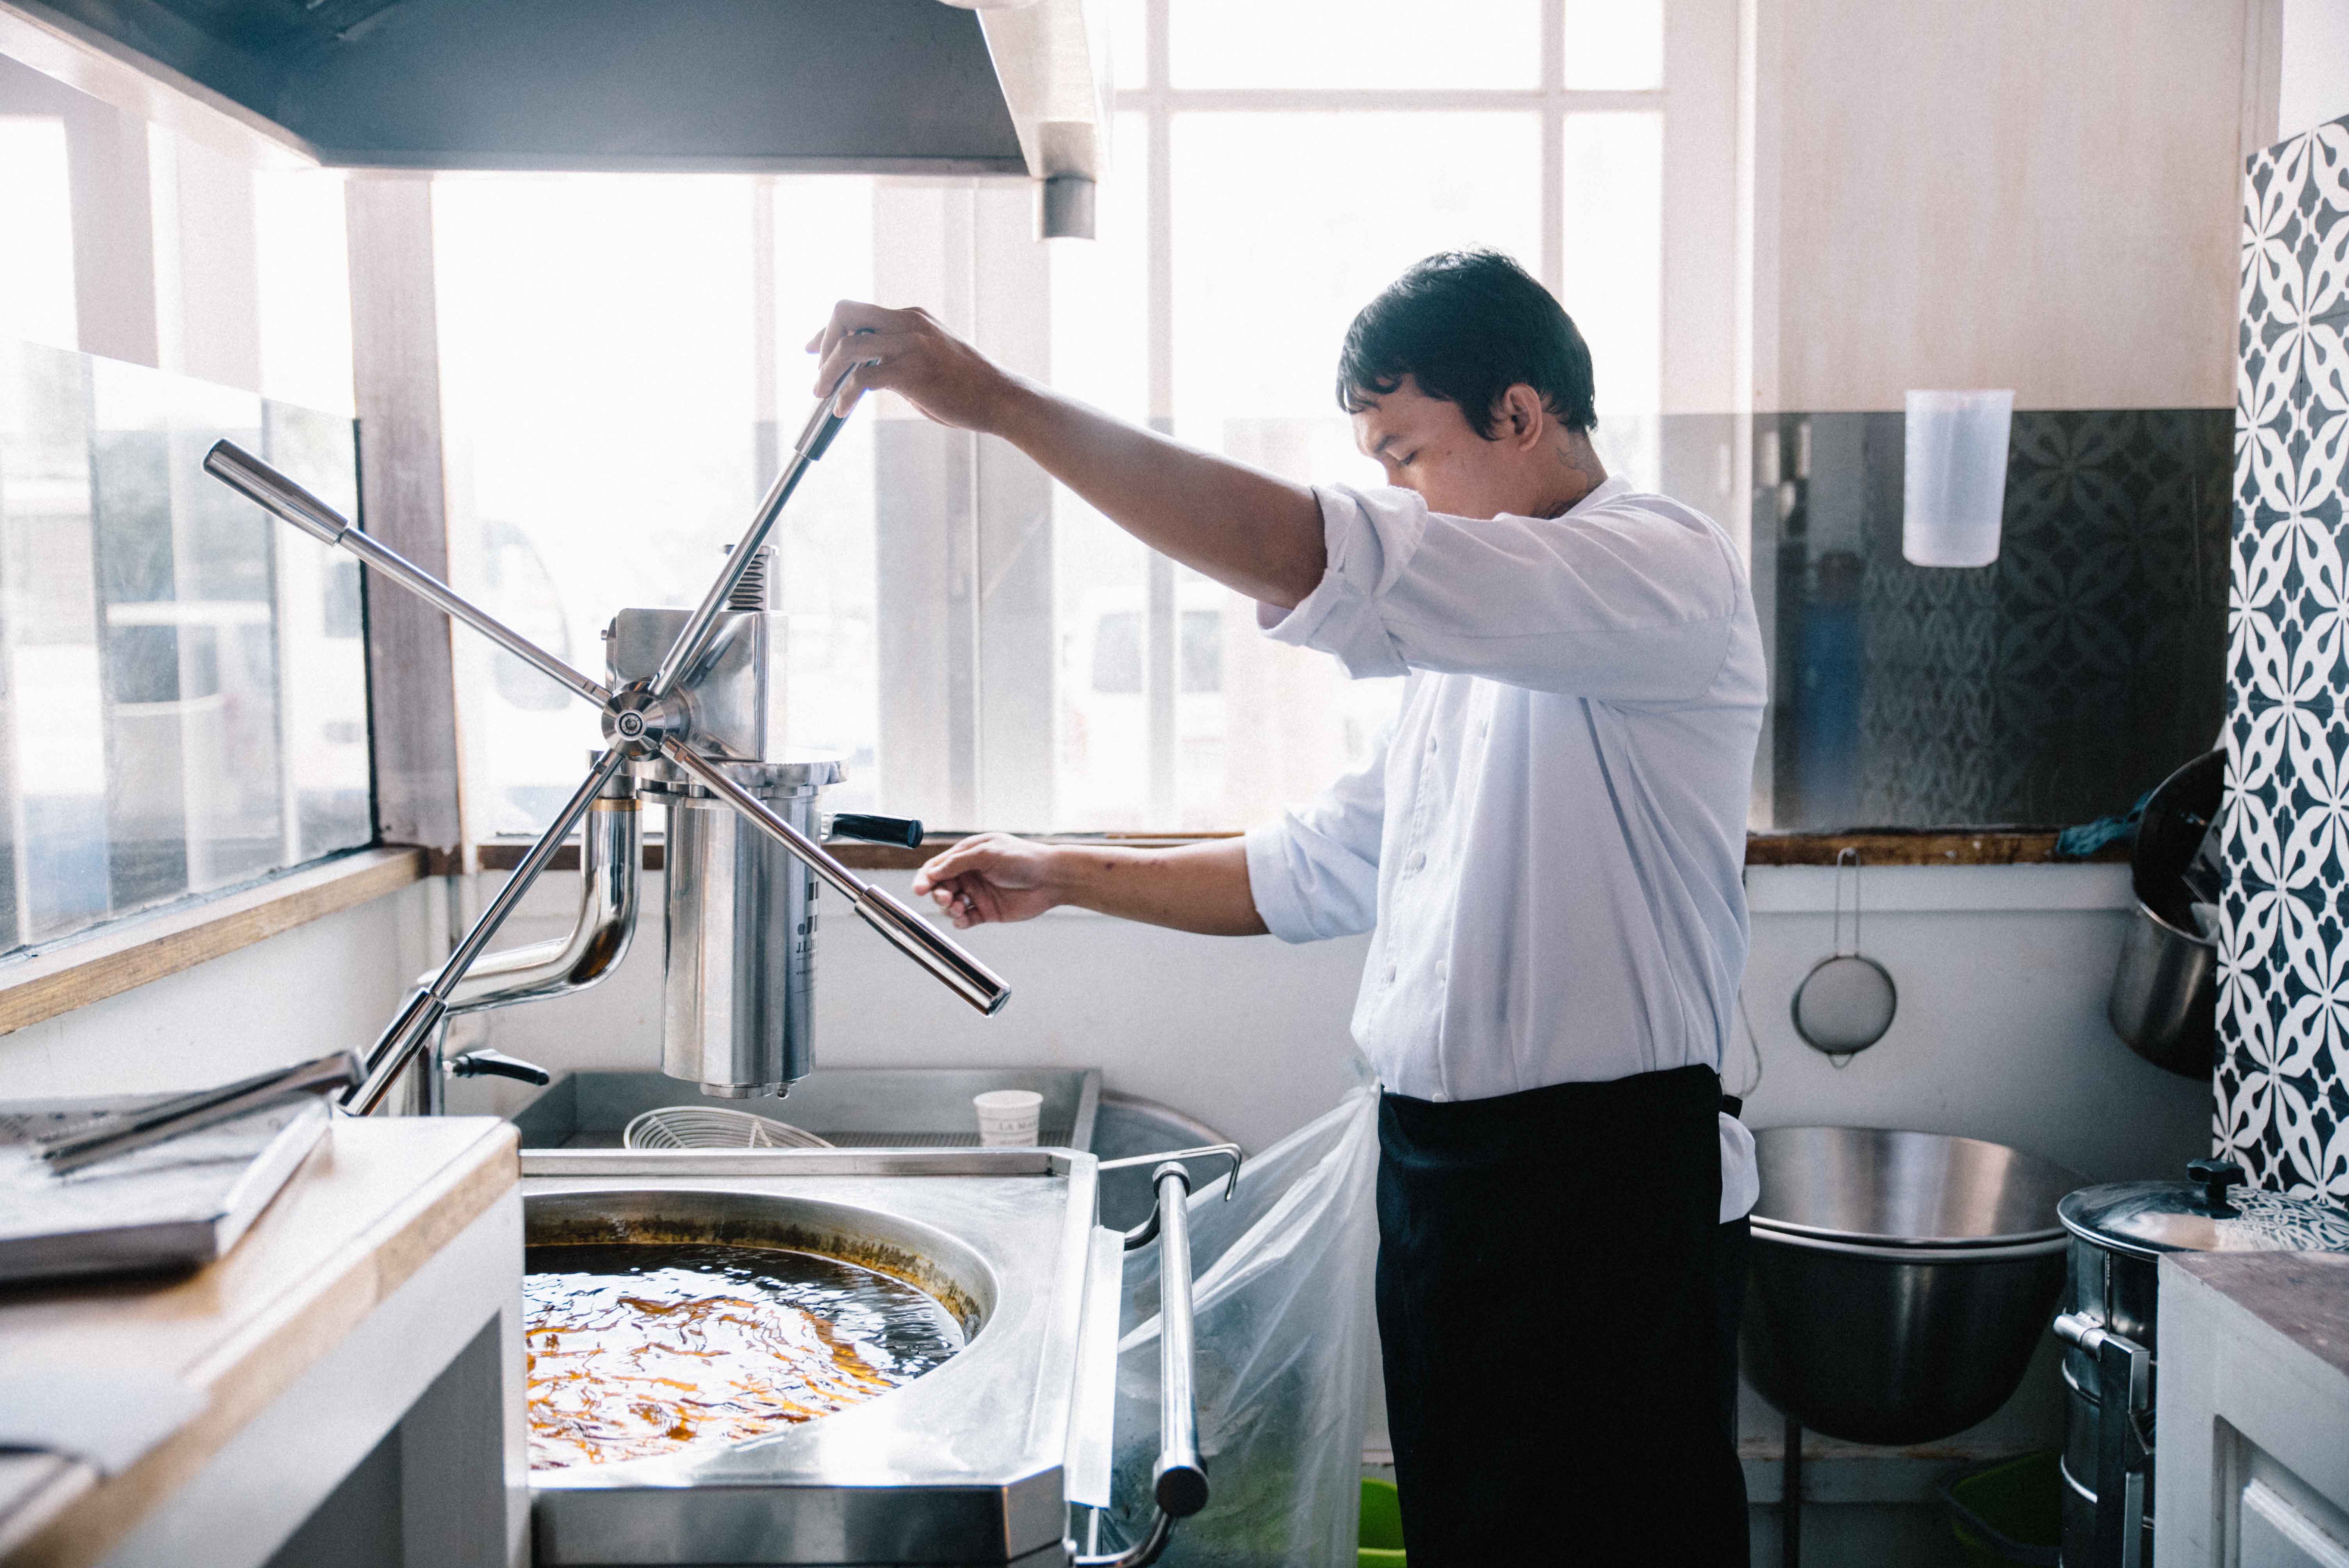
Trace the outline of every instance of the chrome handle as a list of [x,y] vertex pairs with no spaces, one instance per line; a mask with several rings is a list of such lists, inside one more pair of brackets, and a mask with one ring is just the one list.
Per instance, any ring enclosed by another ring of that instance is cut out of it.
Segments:
[[610,702],[610,691],[461,596],[448,585],[354,526],[291,480],[232,443],[222,439],[209,450],[203,461],[205,471],[276,516],[325,542],[340,546],[377,571],[448,614],[466,624],[573,692],[601,707]]
[[[1156,1199],[1152,1219],[1125,1238],[1128,1251],[1155,1236],[1161,1241],[1160,1364],[1160,1446],[1153,1475],[1154,1518],[1142,1541],[1123,1553],[1071,1556],[1072,1568],[1145,1568],[1163,1553],[1176,1521],[1197,1513],[1209,1500],[1208,1479],[1198,1451],[1195,1386],[1195,1329],[1187,1203],[1191,1186],[1186,1168],[1168,1159],[1153,1172]],[[1224,1145],[1183,1152],[1194,1156],[1228,1152],[1235,1162],[1231,1184],[1236,1187],[1238,1166],[1237,1147]],[[1103,1164],[1102,1170],[1138,1162],[1131,1160]]]
[[931,923],[876,887],[867,884],[856,897],[854,908],[865,922],[984,1016],[993,1016],[1008,1002],[1009,986],[976,958],[936,929]]
[[862,881],[834,856],[732,779],[721,769],[672,738],[662,743],[661,754],[770,835],[853,904],[861,917],[977,1009],[988,1016],[1000,1010],[1010,995],[1009,986],[978,960],[881,890]]
[[2098,1373],[2098,1411],[2095,1490],[2097,1505],[2089,1561],[2078,1568],[2146,1568],[2143,1553],[2152,1449],[2142,1424],[2152,1409],[2152,1356],[2147,1349],[2085,1315],[2066,1313],[2054,1320],[2054,1333],[2094,1358]]
[[1161,1233],[1161,1351],[1160,1454],[1154,1469],[1154,1495],[1161,1511],[1173,1518],[1189,1517],[1205,1506],[1208,1496],[1207,1478],[1197,1450],[1193,1272],[1186,1209],[1190,1188],[1187,1168],[1170,1161],[1154,1172]]
[[750,523],[730,552],[723,568],[664,656],[650,683],[650,696],[657,702],[668,696],[706,651],[719,617],[742,577],[750,570],[780,515],[809,468],[823,456],[845,418],[837,408],[837,397],[848,377],[865,361],[846,367],[817,405],[794,446],[792,453],[757,507]]

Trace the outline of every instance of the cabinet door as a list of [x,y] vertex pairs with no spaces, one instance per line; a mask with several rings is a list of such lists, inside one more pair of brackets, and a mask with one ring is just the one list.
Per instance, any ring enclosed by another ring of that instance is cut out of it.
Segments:
[[[2230,1532],[2235,1545],[2232,1560],[2237,1568],[2349,1568],[2349,1542],[2337,1532],[2344,1522],[2339,1513],[2298,1487],[2289,1489],[2299,1496],[2292,1496],[2264,1478],[2254,1478],[2240,1488],[2234,1530]],[[2330,1517],[2315,1518],[2302,1501],[2313,1503],[2317,1513]]]

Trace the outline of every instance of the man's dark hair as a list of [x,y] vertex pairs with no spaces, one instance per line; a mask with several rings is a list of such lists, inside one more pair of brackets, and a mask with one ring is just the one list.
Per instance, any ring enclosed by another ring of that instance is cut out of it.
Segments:
[[1509,387],[1529,385],[1569,431],[1588,431],[1595,422],[1594,385],[1589,350],[1572,321],[1548,292],[1508,255],[1482,249],[1438,253],[1415,263],[1361,310],[1350,324],[1340,353],[1337,381],[1338,401],[1350,414],[1364,410],[1366,395],[1392,393],[1409,377],[1429,396],[1454,403],[1481,438],[1493,439],[1495,407]]

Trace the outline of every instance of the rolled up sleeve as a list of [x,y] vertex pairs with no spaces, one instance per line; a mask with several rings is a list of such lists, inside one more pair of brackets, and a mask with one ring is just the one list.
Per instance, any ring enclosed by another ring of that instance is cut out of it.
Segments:
[[1384,770],[1392,721],[1379,735],[1367,763],[1340,778],[1313,803],[1286,810],[1277,821],[1249,830],[1243,840],[1253,902],[1268,932],[1292,944],[1369,932],[1376,921],[1379,850],[1383,826]]
[[1319,487],[1328,560],[1322,581],[1290,612],[1260,605],[1259,623],[1274,639],[1330,653],[1358,678],[1402,675],[1413,669],[1469,674],[1541,691],[1618,701],[1683,701],[1702,696],[1726,660],[1745,583],[1727,538],[1700,517],[1659,498],[1604,490],[1559,518],[1467,519],[1432,513],[1415,491]]

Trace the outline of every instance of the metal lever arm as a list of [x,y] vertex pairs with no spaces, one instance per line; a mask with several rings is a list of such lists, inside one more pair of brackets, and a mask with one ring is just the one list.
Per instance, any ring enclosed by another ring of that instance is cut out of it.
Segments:
[[65,1173],[108,1158],[219,1123],[305,1094],[322,1094],[357,1081],[360,1067],[355,1053],[346,1050],[214,1088],[179,1096],[130,1111],[117,1113],[92,1125],[36,1140],[42,1159],[51,1172]]
[[667,697],[705,653],[719,615],[740,582],[750,569],[770,532],[810,466],[823,456],[846,417],[838,408],[839,395],[849,376],[863,364],[853,364],[844,369],[815,407],[793,447],[792,453],[760,503],[746,531],[731,550],[719,574],[673,643],[651,681],[650,695],[655,701]]
[[1175,1521],[1197,1513],[1209,1499],[1208,1480],[1198,1452],[1195,1377],[1195,1349],[1192,1264],[1187,1213],[1190,1188],[1187,1169],[1170,1160],[1154,1172],[1155,1231],[1160,1240],[1160,1446],[1154,1471],[1154,1516],[1142,1542],[1123,1554],[1073,1556],[1075,1568],[1144,1568],[1164,1552]]
[[673,738],[661,742],[662,755],[778,841],[839,893],[850,900],[862,918],[983,1014],[993,1015],[1009,997],[1009,986],[978,960],[880,889],[863,881],[828,851],[726,775],[724,771]]
[[538,841],[532,847],[500,893],[451,953],[429,984],[412,993],[395,1019],[366,1054],[367,1079],[346,1095],[343,1103],[353,1114],[367,1114],[379,1105],[409,1061],[427,1046],[450,1007],[450,1000],[460,980],[565,841],[573,828],[627,758],[619,748],[605,752]]
[[211,448],[203,461],[205,471],[276,516],[328,544],[337,545],[444,613],[466,624],[569,690],[601,707],[611,700],[608,689],[512,629],[439,580],[343,519],[333,509],[274,469],[223,439]]

